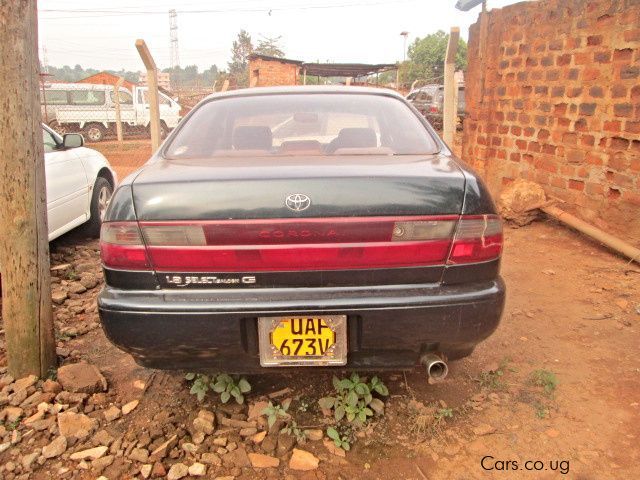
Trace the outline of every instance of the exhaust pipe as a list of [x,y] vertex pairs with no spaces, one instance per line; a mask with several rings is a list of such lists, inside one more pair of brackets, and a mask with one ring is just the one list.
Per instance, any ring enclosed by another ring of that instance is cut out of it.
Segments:
[[426,367],[428,378],[430,383],[444,380],[448,373],[448,367],[446,361],[437,353],[429,352],[431,353],[425,353],[420,359],[420,363]]

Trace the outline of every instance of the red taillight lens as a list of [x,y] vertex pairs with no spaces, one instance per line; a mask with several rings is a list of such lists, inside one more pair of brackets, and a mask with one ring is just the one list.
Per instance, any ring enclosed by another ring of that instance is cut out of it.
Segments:
[[135,270],[184,271],[235,272],[323,270],[383,268],[473,263],[490,260],[500,256],[502,245],[501,221],[494,215],[478,216],[330,218],[316,219],[223,220],[194,222],[125,222],[103,223],[101,235],[101,254],[104,265],[110,268]]
[[473,263],[492,260],[497,258],[501,255],[503,241],[502,230],[502,224],[500,218],[495,215],[483,215],[479,216],[466,216],[462,217],[458,225],[448,262],[450,264],[458,264]]
[[101,254],[102,263],[106,267],[118,269],[137,270],[149,270],[150,266],[140,232],[136,222],[108,222],[102,224],[100,240]]

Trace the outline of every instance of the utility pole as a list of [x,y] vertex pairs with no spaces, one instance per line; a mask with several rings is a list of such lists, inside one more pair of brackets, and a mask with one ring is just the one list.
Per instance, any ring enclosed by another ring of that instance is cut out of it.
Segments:
[[443,139],[447,144],[452,145],[456,126],[457,106],[456,98],[457,96],[457,87],[455,79],[455,62],[460,35],[460,31],[458,27],[452,27],[450,32],[445,59],[444,72],[444,95],[443,118]]
[[49,251],[46,202],[44,155],[39,98],[39,69],[37,30],[37,0],[3,0],[0,5],[0,88],[3,93],[3,106],[0,110],[0,150],[2,157],[0,164],[0,229],[2,236],[0,243],[0,265],[2,276],[2,319],[4,324],[9,373],[17,379],[33,373],[43,378],[55,365],[56,357],[51,303]]
[[149,103],[150,121],[149,125],[151,136],[152,152],[154,152],[159,148],[160,142],[160,126],[159,103],[158,89],[157,70],[155,62],[144,40],[140,39],[135,41],[135,45],[147,71],[147,97]]
[[180,64],[179,55],[178,40],[178,36],[177,13],[175,9],[171,9],[169,12],[170,34],[170,66],[175,76],[175,82],[176,84],[174,88],[177,88],[178,84],[178,69]]

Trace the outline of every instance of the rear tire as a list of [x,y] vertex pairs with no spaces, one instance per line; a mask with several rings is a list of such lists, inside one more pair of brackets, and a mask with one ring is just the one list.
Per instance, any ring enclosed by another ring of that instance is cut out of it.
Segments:
[[85,136],[89,142],[95,143],[99,142],[103,140],[105,136],[106,130],[104,126],[98,123],[91,123],[87,124],[83,130]]
[[90,219],[84,226],[85,233],[93,237],[99,237],[102,221],[113,192],[113,188],[109,181],[102,177],[98,177],[94,185],[90,209]]

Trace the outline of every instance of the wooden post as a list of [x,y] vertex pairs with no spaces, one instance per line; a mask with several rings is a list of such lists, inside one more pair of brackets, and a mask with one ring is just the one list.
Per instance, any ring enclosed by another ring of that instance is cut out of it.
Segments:
[[222,86],[221,91],[222,92],[226,92],[228,90],[230,82],[229,83],[229,79],[225,79]]
[[0,5],[0,88],[3,93],[3,103],[0,109],[0,150],[2,157],[0,164],[0,229],[2,236],[0,243],[0,264],[2,279],[2,319],[4,324],[9,371],[16,379],[31,374],[43,377],[55,365],[56,357],[51,304],[49,252],[46,201],[44,154],[39,97],[39,69],[37,31],[37,0],[3,0]]
[[443,138],[446,143],[451,146],[453,145],[454,136],[456,125],[457,106],[456,103],[456,93],[457,87],[455,79],[455,61],[460,35],[460,31],[458,27],[452,27],[450,32],[445,59],[444,72],[444,95],[443,118]]
[[303,85],[306,85],[307,79],[307,70],[305,67],[303,70]]
[[160,142],[160,123],[158,91],[157,70],[155,62],[144,40],[140,39],[135,41],[135,45],[147,71],[147,87],[148,85],[147,99],[149,103],[150,117],[150,126],[152,150],[154,152],[159,148]]
[[118,141],[121,145],[123,141],[123,133],[121,119],[121,112],[119,92],[124,82],[124,78],[120,77],[114,86],[115,112],[115,118],[117,138]]

